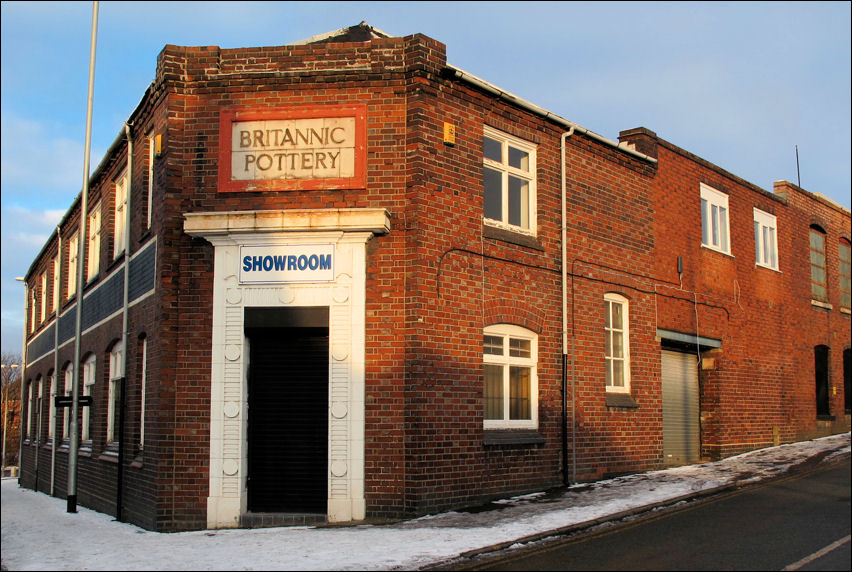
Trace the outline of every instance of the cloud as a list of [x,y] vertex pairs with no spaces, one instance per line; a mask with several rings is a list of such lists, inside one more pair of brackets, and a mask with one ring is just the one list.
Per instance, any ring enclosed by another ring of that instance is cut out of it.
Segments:
[[0,121],[0,130],[2,137],[0,144],[0,164],[2,171],[3,203],[10,204],[25,202],[31,204],[36,196],[42,202],[50,201],[70,204],[80,187],[82,180],[81,171],[84,145],[60,134],[60,126],[53,126],[4,112]]

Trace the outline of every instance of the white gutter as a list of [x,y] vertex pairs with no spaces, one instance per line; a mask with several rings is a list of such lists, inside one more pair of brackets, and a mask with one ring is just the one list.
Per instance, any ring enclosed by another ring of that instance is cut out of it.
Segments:
[[614,141],[582,127],[547,110],[500,88],[476,76],[447,63],[447,69],[452,72],[455,78],[465,81],[483,90],[526,110],[536,114],[574,132],[578,132],[589,137],[621,151],[652,163],[657,163],[656,159],[635,150],[631,145]]

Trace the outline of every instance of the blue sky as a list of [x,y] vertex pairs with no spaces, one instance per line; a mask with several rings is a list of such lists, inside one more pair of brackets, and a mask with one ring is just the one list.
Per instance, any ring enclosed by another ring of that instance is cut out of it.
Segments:
[[[154,77],[157,56],[165,45],[217,45],[224,48],[286,44],[363,21],[395,37],[421,32],[447,45],[448,62],[601,135],[617,140],[619,131],[643,125],[673,143],[765,189],[777,180],[797,181],[795,149],[798,145],[802,186],[850,207],[850,82],[850,2],[679,3],[675,2],[243,2],[101,2],[99,13],[91,169],[95,169]],[[92,2],[2,2],[2,7],[2,98],[2,184],[0,222],[3,352],[21,352],[24,294],[19,281],[82,187],[87,86]]]

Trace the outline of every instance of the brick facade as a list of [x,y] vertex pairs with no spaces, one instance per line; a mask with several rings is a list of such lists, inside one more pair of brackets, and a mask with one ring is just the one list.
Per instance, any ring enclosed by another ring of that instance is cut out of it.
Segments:
[[[664,330],[710,339],[720,347],[699,346],[701,456],[713,458],[845,428],[843,352],[850,348],[849,311],[840,307],[837,241],[850,238],[850,212],[785,182],[768,193],[642,129],[623,132],[620,146],[461,75],[446,62],[445,45],[421,35],[368,41],[235,49],[166,46],[158,58],[156,78],[132,116],[131,257],[141,267],[145,248],[156,247],[152,287],[138,286],[128,312],[122,518],[151,530],[170,531],[211,527],[213,472],[241,476],[240,469],[220,466],[217,442],[223,400],[212,382],[222,358],[215,339],[216,284],[225,284],[220,248],[211,234],[187,232],[185,214],[200,214],[214,220],[227,213],[384,211],[390,226],[366,240],[364,274],[350,277],[364,286],[363,373],[362,412],[349,405],[348,419],[364,418],[346,446],[363,443],[363,458],[350,451],[348,473],[363,471],[363,493],[351,493],[369,518],[394,518],[467,506],[494,498],[665,466],[660,349],[668,344]],[[353,104],[366,108],[365,188],[301,188],[272,182],[261,191],[220,192],[220,113],[318,108]],[[483,399],[483,329],[498,324],[520,326],[537,338],[537,427],[526,431],[484,429]],[[122,337],[122,314],[109,309],[108,317],[83,332],[81,358],[97,355],[91,440],[80,453],[79,502],[104,513],[117,513],[117,446],[106,442],[109,352]],[[483,128],[487,126],[535,146],[535,229],[530,234],[483,222]],[[104,204],[100,272],[86,288],[85,313],[109,277],[123,268],[125,254],[113,261],[113,182],[127,164],[128,140],[121,133],[92,179],[88,205]],[[630,393],[616,398],[605,391],[604,295],[621,295],[629,307]],[[62,497],[66,494],[68,446],[47,441],[47,414],[40,429],[24,441],[21,484]],[[49,336],[58,316],[37,314],[28,342],[26,381],[45,379],[74,361],[74,340],[54,345]],[[731,257],[701,247],[700,182],[729,196]],[[830,307],[810,304],[808,229],[814,223],[826,231]],[[780,271],[755,268],[752,208],[777,216]],[[40,300],[40,277],[79,224],[79,198],[30,268],[26,282]],[[814,395],[814,346],[828,345],[831,418],[817,419]],[[309,291],[280,287],[272,298],[276,304]],[[59,322],[73,317],[76,302],[63,294]],[[161,135],[163,154],[150,159],[149,138]],[[455,145],[443,143],[444,123],[455,126]],[[564,255],[561,210],[563,176],[566,208]],[[332,359],[349,363],[332,336]],[[141,440],[143,367],[145,377],[144,444]],[[242,298],[268,294],[244,288]],[[332,408],[332,421],[348,413]],[[248,304],[234,295],[227,304]]]

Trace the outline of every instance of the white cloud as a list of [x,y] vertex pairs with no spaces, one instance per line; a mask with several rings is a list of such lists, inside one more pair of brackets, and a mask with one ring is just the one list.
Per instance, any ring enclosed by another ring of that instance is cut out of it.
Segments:
[[0,121],[0,130],[2,137],[0,156],[4,202],[18,202],[19,198],[31,204],[34,193],[47,200],[61,194],[63,202],[69,196],[73,199],[82,182],[83,144],[60,134],[59,127],[23,118],[4,112]]

